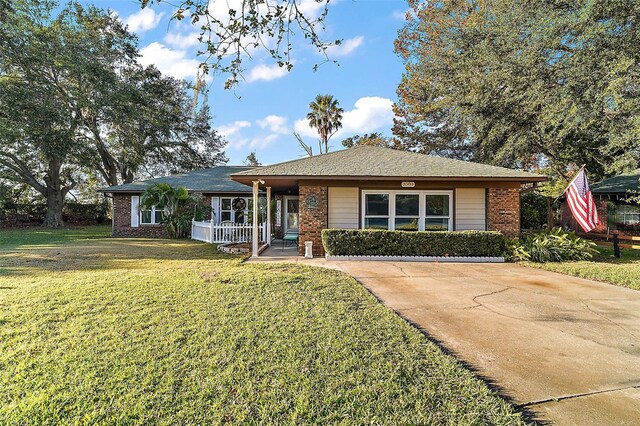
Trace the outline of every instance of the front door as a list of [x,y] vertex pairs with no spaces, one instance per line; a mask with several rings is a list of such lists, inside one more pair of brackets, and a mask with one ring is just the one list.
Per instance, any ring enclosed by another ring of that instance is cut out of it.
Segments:
[[285,232],[298,232],[299,222],[299,201],[298,197],[286,197],[284,201],[285,201],[284,219],[285,221]]

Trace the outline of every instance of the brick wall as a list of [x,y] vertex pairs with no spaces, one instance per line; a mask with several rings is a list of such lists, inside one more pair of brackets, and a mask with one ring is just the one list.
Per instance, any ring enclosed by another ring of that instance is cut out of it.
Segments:
[[131,194],[113,194],[113,236],[120,237],[148,237],[159,238],[166,237],[166,230],[160,225],[141,225],[138,227],[131,227]]
[[[607,214],[607,199],[595,196],[594,200],[599,218],[600,222],[592,232],[597,233],[608,233]],[[578,232],[584,232],[578,222],[574,219],[566,199],[565,199],[560,206],[560,225],[562,226]]]
[[608,228],[607,219],[607,200],[603,198],[595,197],[594,200],[596,208],[600,222],[592,232],[601,233],[606,233]]
[[487,205],[487,226],[488,230],[493,230],[502,232],[505,236],[512,237],[517,237],[520,233],[520,197],[519,188],[488,188]]
[[[304,241],[313,241],[313,256],[324,256],[324,252],[321,235],[322,230],[328,228],[328,194],[327,187],[315,186],[299,186],[299,255],[304,255],[305,250]],[[307,199],[312,194],[316,197],[317,203],[315,210],[307,208]]]

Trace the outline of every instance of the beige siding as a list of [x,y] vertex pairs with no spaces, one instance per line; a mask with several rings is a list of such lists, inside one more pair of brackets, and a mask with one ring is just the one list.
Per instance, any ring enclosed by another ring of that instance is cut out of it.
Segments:
[[359,207],[358,198],[359,192],[358,188],[340,187],[328,187],[328,224],[329,228],[347,229],[355,229],[359,228]]
[[455,230],[486,230],[485,188],[457,188],[455,194]]

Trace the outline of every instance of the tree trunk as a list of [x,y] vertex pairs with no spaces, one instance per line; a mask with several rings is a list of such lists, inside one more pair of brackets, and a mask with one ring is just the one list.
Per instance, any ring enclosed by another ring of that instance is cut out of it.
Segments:
[[62,214],[62,211],[65,197],[68,190],[62,187],[61,174],[62,161],[56,157],[50,157],[48,163],[48,172],[44,179],[45,181],[45,189],[43,194],[47,200],[47,211],[45,220],[43,225],[50,227],[59,227],[64,225]]
[[64,192],[60,190],[56,190],[48,187],[46,196],[47,200],[47,211],[45,220],[43,225],[50,227],[59,227],[64,226],[62,211],[63,211],[64,197]]

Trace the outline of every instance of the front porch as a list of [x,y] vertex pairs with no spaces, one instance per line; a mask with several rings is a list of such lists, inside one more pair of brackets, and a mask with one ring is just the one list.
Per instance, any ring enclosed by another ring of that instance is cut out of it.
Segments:
[[[297,185],[284,185],[267,186],[263,180],[252,181],[252,198],[233,197],[221,198],[217,197],[212,203],[212,215],[215,219],[204,221],[192,221],[191,232],[191,239],[216,244],[241,243],[249,243],[251,247],[251,254],[254,258],[262,255],[279,258],[297,256],[301,249],[298,237],[300,218],[298,189]],[[241,211],[234,211],[236,200],[243,200]],[[268,249],[265,253],[265,243]]]
[[[287,258],[296,258],[304,253],[302,238],[300,234],[301,222],[299,191],[297,182],[287,182],[287,183],[267,181],[260,179],[252,182],[254,200],[257,200],[259,195],[265,195],[265,208],[262,213],[265,227],[268,231],[264,240],[267,244],[267,249],[260,251],[253,245],[251,258],[276,258],[280,259]],[[252,212],[254,221],[260,216],[258,211]],[[254,227],[253,232],[260,236],[261,230]]]

